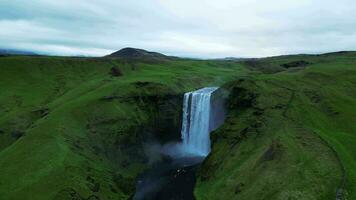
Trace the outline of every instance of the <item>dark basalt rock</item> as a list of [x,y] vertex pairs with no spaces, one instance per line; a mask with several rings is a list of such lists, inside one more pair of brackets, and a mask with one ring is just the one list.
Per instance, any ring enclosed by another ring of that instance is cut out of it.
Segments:
[[303,67],[307,66],[308,65],[312,64],[312,63],[302,60],[298,61],[295,61],[283,64],[281,64],[282,67],[287,68]]
[[110,75],[114,77],[118,77],[123,76],[123,74],[121,70],[117,67],[112,67],[110,73]]
[[118,193],[118,192],[113,185],[110,184],[110,190],[114,193]]
[[87,184],[89,188],[92,192],[99,192],[100,188],[100,183],[95,182],[95,181],[91,176],[87,176],[87,179],[86,179],[88,182],[88,184]]
[[99,197],[95,195],[93,195],[89,196],[86,200],[100,200],[100,198]]
[[264,109],[260,108],[256,108],[256,110],[252,113],[256,116],[260,116],[263,115],[264,111]]
[[306,91],[303,91],[305,95],[309,98],[311,102],[316,104],[321,102],[323,99],[322,95],[321,95],[320,91],[304,90]]
[[81,196],[75,189],[71,188],[64,188],[57,193],[53,199],[54,200],[100,200],[100,198],[99,197],[95,195],[91,195],[87,198]]
[[11,133],[11,137],[17,140],[18,139],[25,135],[25,132],[17,130],[16,130],[12,132]]
[[271,161],[275,159],[276,159],[276,158],[281,151],[282,145],[277,141],[273,141],[271,145],[269,147],[264,153],[260,159],[260,162]]
[[153,83],[151,82],[147,82],[143,81],[145,82],[139,81],[134,83],[137,88],[144,87],[149,85]]
[[113,181],[116,185],[116,187],[120,189],[124,194],[133,194],[135,190],[135,181],[132,179],[123,177],[121,174],[115,174],[113,177]]
[[72,188],[65,188],[61,190],[56,194],[56,195],[53,200],[83,200],[83,198]]
[[274,109],[279,109],[279,110],[287,108],[286,107],[286,105],[280,103],[276,104],[273,108]]
[[32,111],[32,113],[40,116],[41,118],[47,116],[49,113],[49,109],[47,108],[44,108],[40,109]]
[[242,192],[242,188],[244,187],[244,183],[238,183],[236,186],[235,190],[235,194],[237,194]]
[[99,192],[100,188],[100,183],[94,183],[94,184],[90,186],[90,190],[94,192]]
[[256,96],[257,95],[247,89],[242,87],[237,86],[232,88],[229,100],[228,101],[229,107],[231,108],[235,108],[242,109],[252,107],[255,102]]
[[264,112],[265,108],[264,108],[260,105],[259,105],[257,101],[258,97],[257,93],[258,89],[256,86],[256,82],[253,80],[245,78],[242,78],[224,85],[224,87],[228,92],[229,90],[229,95],[227,100],[226,102],[228,110],[232,111],[233,110],[246,110],[252,108],[257,112],[254,112],[255,116],[261,116]]
[[286,70],[282,67],[277,65],[277,66],[270,63],[264,61],[260,59],[251,59],[243,62],[246,67],[251,70],[255,71],[259,71],[263,73],[270,74],[272,74],[280,72]]

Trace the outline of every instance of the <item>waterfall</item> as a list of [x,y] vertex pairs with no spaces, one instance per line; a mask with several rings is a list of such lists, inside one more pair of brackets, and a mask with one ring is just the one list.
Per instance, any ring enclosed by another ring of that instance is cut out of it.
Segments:
[[183,108],[183,115],[181,136],[182,138],[182,150],[187,154],[195,155],[200,156],[207,156],[210,152],[211,145],[210,140],[210,132],[215,129],[218,123],[215,123],[215,120],[212,120],[214,116],[214,107],[212,110],[212,96],[213,92],[217,90],[217,87],[207,87],[196,91],[185,93],[184,97]]
[[196,180],[195,175],[197,169],[197,165],[202,162],[209,153],[211,149],[210,132],[214,130],[222,124],[225,118],[224,102],[226,98],[226,92],[216,87],[208,87],[196,91],[184,93],[181,137],[182,141],[164,144],[160,149],[160,154],[167,155],[173,159],[163,159],[157,162],[140,177],[137,183],[135,196],[133,198],[134,200],[155,199],[194,199],[194,189]]
[[226,98],[225,92],[217,87],[207,87],[195,91],[184,93],[182,122],[181,137],[182,141],[178,143],[171,143],[165,144],[162,148],[161,153],[175,158],[194,157],[205,157],[209,154],[211,149],[210,132],[216,129],[224,122],[225,116],[224,102]]

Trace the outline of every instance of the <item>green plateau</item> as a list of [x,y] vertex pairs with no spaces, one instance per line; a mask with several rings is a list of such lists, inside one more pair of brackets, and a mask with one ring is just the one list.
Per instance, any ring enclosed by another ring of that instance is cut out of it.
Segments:
[[212,151],[197,170],[194,194],[196,199],[242,200],[299,199],[356,199],[356,52],[338,52],[318,55],[290,55],[256,59],[200,60],[166,57],[160,54],[138,56],[134,58],[113,55],[99,58],[39,56],[0,56],[0,200],[34,199],[39,200],[129,199],[133,197],[137,177],[153,162],[152,157],[147,155],[146,144],[152,140],[162,144],[179,139],[183,96],[185,92],[209,86],[218,86],[229,93],[226,105],[228,113],[224,124],[211,134]]

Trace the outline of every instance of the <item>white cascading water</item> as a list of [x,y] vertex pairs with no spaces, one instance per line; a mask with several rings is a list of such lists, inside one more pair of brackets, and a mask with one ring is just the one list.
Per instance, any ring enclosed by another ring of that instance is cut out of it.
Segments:
[[218,89],[218,87],[207,87],[196,91],[185,93],[184,97],[183,108],[182,133],[181,131],[182,139],[182,150],[187,154],[195,155],[200,156],[207,156],[210,152],[211,145],[209,136],[211,131],[216,128],[214,124],[217,123],[211,123],[212,114],[211,103],[211,99],[212,93]]
[[225,96],[222,90],[218,90],[218,87],[208,87],[190,92],[184,94],[183,107],[182,126],[181,135],[182,142],[176,143],[169,143],[163,146],[161,153],[176,158],[199,157],[205,157],[209,154],[211,149],[210,132],[216,129],[224,122],[225,116],[225,111],[224,106]]

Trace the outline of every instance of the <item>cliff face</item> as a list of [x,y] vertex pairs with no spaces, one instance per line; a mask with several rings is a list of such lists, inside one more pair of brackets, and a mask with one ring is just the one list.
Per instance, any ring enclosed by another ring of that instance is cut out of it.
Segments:
[[210,130],[215,130],[224,123],[224,121],[226,117],[227,110],[228,110],[226,106],[227,106],[227,102],[226,102],[229,95],[229,91],[228,91],[224,88],[219,88],[219,89],[215,91],[212,95],[211,100],[211,106],[210,125]]
[[[346,141],[351,139],[356,127],[350,120],[356,117],[355,102],[355,83],[354,79],[356,68],[353,54],[339,60],[334,57],[312,56],[296,56],[295,60],[306,60],[310,66],[298,67],[288,67],[286,72],[265,72],[265,68],[255,68],[256,72],[225,85],[224,88],[230,92],[227,104],[229,111],[225,122],[222,127],[211,134],[212,142],[212,152],[203,163],[197,174],[197,184],[195,190],[196,199],[336,199],[354,196],[355,179],[352,161],[347,158],[353,150],[348,145]],[[287,57],[263,59],[260,62],[275,66],[284,66],[284,63],[301,63]]]
[[[195,192],[198,199],[280,199],[297,198],[299,194],[303,194],[303,198],[312,199],[331,197],[335,195],[333,191],[337,188],[338,181],[341,176],[341,169],[335,156],[329,148],[323,144],[316,134],[293,119],[283,115],[285,109],[288,109],[288,99],[291,95],[289,91],[271,84],[246,80],[242,79],[226,86],[231,92],[228,102],[229,113],[224,125],[212,134],[212,141],[213,145],[212,152],[202,165],[198,175],[198,182]],[[319,173],[326,174],[332,174],[336,176],[320,179]],[[300,171],[292,168],[298,164],[304,169]],[[284,94],[286,98],[277,96],[278,93]],[[312,188],[302,186],[312,184]],[[317,193],[313,188],[318,187]],[[313,162],[307,162],[310,158]]]
[[136,177],[150,165],[151,160],[159,159],[155,147],[168,141],[180,139],[182,100],[184,92],[218,81],[231,78],[232,66],[218,68],[214,65],[193,61],[184,60],[150,64],[146,62],[132,61],[114,58],[72,58],[50,57],[9,57],[0,58],[0,110],[1,114],[0,119],[0,198],[9,199],[106,199],[126,199],[135,193]]
[[[138,87],[135,93],[123,98],[115,95],[101,98],[98,107],[94,109],[94,112],[88,115],[90,118],[87,125],[87,131],[88,145],[93,147],[93,153],[101,159],[105,158],[106,162],[113,166],[112,183],[113,187],[116,187],[127,196],[131,196],[135,192],[136,176],[149,166],[151,161],[161,159],[158,151],[152,152],[151,145],[160,145],[168,141],[179,140],[180,136],[181,110],[182,95],[165,93],[166,94],[157,94],[157,88],[166,88],[152,83],[147,82],[144,86],[139,83],[133,83]],[[103,114],[102,109],[106,110],[110,107],[114,107],[118,102],[122,103],[125,107],[132,106],[132,113],[118,116]],[[139,116],[138,120],[127,116],[135,116]]]

